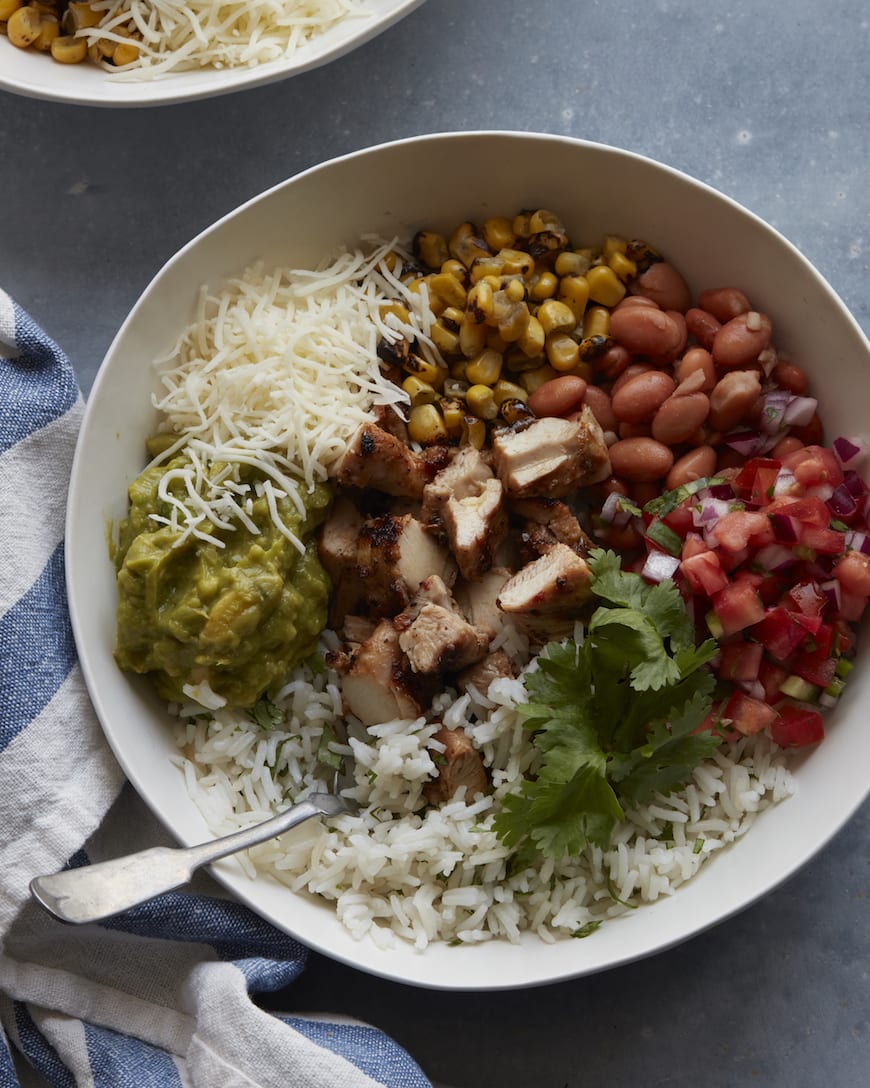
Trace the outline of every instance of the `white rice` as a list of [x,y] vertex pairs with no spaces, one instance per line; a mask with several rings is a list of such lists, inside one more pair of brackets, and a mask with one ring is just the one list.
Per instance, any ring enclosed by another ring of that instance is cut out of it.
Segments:
[[578,856],[512,872],[510,853],[490,826],[506,794],[515,791],[538,757],[516,708],[525,698],[522,680],[495,680],[485,696],[447,691],[436,700],[434,716],[452,728],[463,728],[481,753],[493,783],[492,795],[468,803],[460,794],[439,808],[424,807],[423,788],[437,772],[437,722],[396,720],[367,730],[356,720],[343,717],[337,676],[327,670],[314,674],[308,667],[298,670],[276,700],[285,718],[274,728],[263,728],[241,710],[176,707],[179,760],[190,793],[213,833],[224,834],[267,818],[275,809],[332,783],[317,755],[325,727],[346,740],[330,746],[353,767],[353,784],[343,792],[360,803],[360,814],[307,823],[248,852],[243,862],[251,875],[267,872],[296,892],[306,891],[334,902],[338,918],[353,936],[387,948],[402,939],[421,949],[431,942],[474,943],[498,938],[514,942],[527,930],[548,942],[574,936],[640,905],[672,894],[714,854],[746,833],[761,811],[793,794],[794,784],[783,753],[763,733],[718,749],[680,793],[655,797],[651,803],[628,812],[607,851],[591,846]]

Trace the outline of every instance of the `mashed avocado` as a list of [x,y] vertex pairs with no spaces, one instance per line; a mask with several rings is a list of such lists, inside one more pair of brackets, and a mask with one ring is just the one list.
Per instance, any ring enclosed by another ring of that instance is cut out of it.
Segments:
[[[183,700],[184,685],[205,683],[232,706],[251,707],[262,694],[278,689],[291,669],[312,652],[326,622],[330,582],[318,559],[314,531],[327,514],[332,492],[327,486],[319,486],[309,495],[302,489],[306,513],[303,518],[291,498],[276,498],[281,521],[307,546],[304,555],[280,532],[269,513],[267,499],[251,492],[252,504],[248,514],[260,532],[255,534],[238,522],[232,530],[208,527],[208,533],[223,542],[224,547],[190,536],[179,545],[180,531],[154,521],[149,515],[170,513],[158,493],[158,484],[166,471],[190,465],[183,453],[166,464],[147,468],[129,487],[129,515],[120,525],[116,559],[118,592],[116,661],[123,670],[151,675],[161,696],[171,701]],[[263,477],[242,467],[239,482],[255,486]],[[184,485],[180,479],[169,486],[182,496]]]

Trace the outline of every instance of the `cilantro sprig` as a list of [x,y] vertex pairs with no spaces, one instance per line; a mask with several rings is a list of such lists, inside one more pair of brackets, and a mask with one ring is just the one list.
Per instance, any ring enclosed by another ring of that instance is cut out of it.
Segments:
[[556,858],[577,853],[590,843],[606,849],[616,825],[625,817],[624,805],[646,803],[657,793],[668,794],[688,781],[695,766],[709,756],[721,740],[714,733],[694,733],[711,708],[715,679],[705,666],[718,650],[712,639],[695,646],[694,629],[677,588],[671,581],[649,586],[639,575],[622,570],[617,554],[597,549],[589,555],[593,591],[601,602],[589,619],[582,642],[550,643],[538,660],[538,668],[525,674],[527,701],[519,709],[541,755],[537,777],[524,781],[519,792],[506,798],[504,810],[495,817],[495,830],[506,845],[518,848],[518,860],[530,862],[538,852]]

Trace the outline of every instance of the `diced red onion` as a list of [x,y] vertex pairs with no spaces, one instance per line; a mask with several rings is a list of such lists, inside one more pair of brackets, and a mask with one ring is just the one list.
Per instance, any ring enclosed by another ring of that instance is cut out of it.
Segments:
[[755,456],[762,452],[765,444],[765,437],[758,431],[745,430],[732,433],[724,437],[724,441],[729,447],[747,458]]
[[841,604],[841,589],[839,581],[835,578],[819,583],[819,590],[825,598],[826,602],[834,612],[839,612]]
[[808,425],[817,411],[818,403],[815,398],[793,396],[784,410],[784,423],[788,426],[804,426]]
[[764,569],[770,571],[780,571],[792,565],[798,560],[790,549],[781,544],[771,544],[759,550],[755,557],[755,561]]
[[870,489],[861,476],[853,470],[847,470],[844,474],[844,485],[849,491],[853,495],[857,498],[861,497],[867,494]]
[[642,572],[642,576],[653,582],[662,582],[671,579],[679,567],[681,559],[655,549],[648,553]]
[[[693,522],[696,526],[710,530],[721,517],[730,512],[731,503],[723,499],[707,498],[700,505],[693,508]],[[733,502],[733,492],[731,496]]]
[[732,487],[729,483],[723,483],[721,484],[715,484],[706,489],[704,493],[706,497],[718,500],[733,501],[734,497],[734,491]]
[[784,426],[784,415],[786,408],[793,396],[789,391],[782,389],[776,389],[766,394],[763,399],[761,417],[761,427],[764,432],[770,435],[779,434]]
[[817,497],[826,502],[831,498],[834,492],[834,486],[824,483],[807,488],[805,492],[807,497]]
[[850,465],[862,456],[867,450],[867,443],[863,438],[857,437],[846,438],[841,436],[835,439],[832,444],[833,450],[842,467]]
[[794,472],[789,468],[782,466],[778,473],[774,484],[773,497],[778,498],[791,492],[796,483],[796,478]]
[[832,514],[837,517],[848,517],[855,513],[858,505],[855,496],[852,495],[847,486],[843,483],[834,489],[833,493],[827,501],[827,505]]
[[860,552],[865,555],[870,556],[870,536],[866,533],[852,530],[846,533],[844,538],[847,547]]
[[819,705],[827,709],[829,709],[837,705],[838,700],[838,696],[829,694],[825,691],[822,691],[819,695],[817,700]]
[[789,543],[797,542],[799,535],[799,523],[796,519],[781,513],[776,512],[769,515],[770,521],[777,539],[784,542]]
[[738,682],[738,686],[742,688],[746,693],[752,697],[766,702],[766,694],[763,685],[757,680],[750,682]]
[[632,516],[631,512],[627,510],[622,506],[621,501],[622,497],[619,493],[614,491],[608,495],[601,509],[601,520],[608,524],[620,527],[628,524]]

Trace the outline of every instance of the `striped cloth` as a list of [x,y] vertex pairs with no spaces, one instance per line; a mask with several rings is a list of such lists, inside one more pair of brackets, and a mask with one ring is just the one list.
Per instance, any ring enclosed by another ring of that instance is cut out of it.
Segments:
[[250,995],[284,989],[306,968],[306,949],[218,891],[206,876],[188,892],[168,894],[101,925],[66,927],[47,916],[29,899],[29,880],[36,875],[169,841],[129,788],[103,739],[80,675],[65,599],[63,519],[72,454],[83,408],[73,371],[64,355],[16,304],[0,290],[0,828],[0,1088],[30,1085],[159,1088],[256,1088],[426,1088],[430,1083],[403,1049],[377,1029],[336,1017],[273,1016],[254,1005]]

